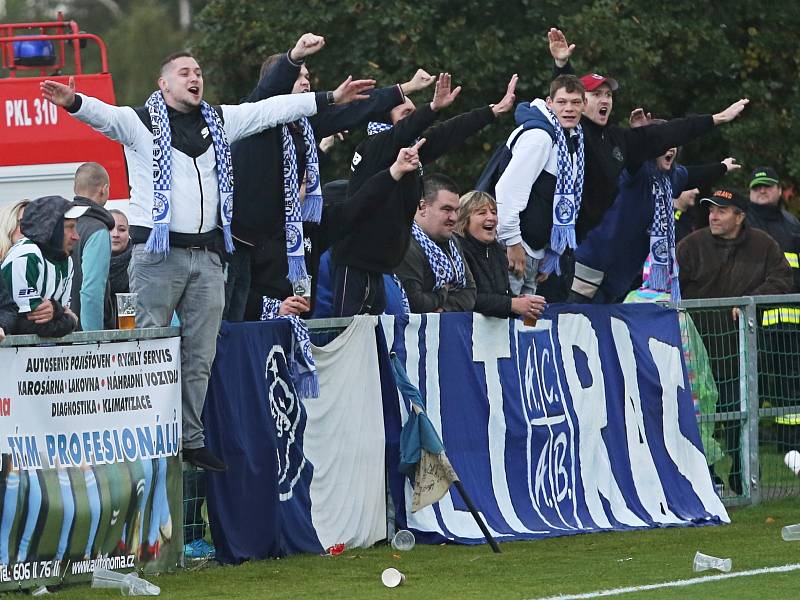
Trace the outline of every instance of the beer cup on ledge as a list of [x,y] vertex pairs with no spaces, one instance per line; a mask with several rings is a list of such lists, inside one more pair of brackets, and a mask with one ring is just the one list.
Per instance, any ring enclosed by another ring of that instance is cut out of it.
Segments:
[[116,293],[118,329],[123,330],[130,330],[135,329],[135,324],[137,300],[137,293]]

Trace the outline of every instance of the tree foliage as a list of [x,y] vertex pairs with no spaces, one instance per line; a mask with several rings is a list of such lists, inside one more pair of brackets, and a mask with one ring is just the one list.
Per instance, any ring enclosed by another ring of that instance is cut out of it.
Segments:
[[[255,84],[260,62],[267,55],[290,48],[300,33],[311,31],[326,36],[327,47],[308,62],[316,89],[333,88],[345,75],[376,77],[381,85],[408,79],[418,66],[432,72],[448,70],[465,89],[452,110],[461,111],[500,99],[510,74],[519,72],[518,100],[528,100],[543,93],[552,74],[545,33],[550,26],[559,26],[577,46],[573,62],[578,73],[598,71],[616,76],[623,84],[615,98],[614,120],[624,124],[631,109],[641,106],[662,118],[719,111],[740,97],[750,97],[751,103],[743,118],[686,147],[683,159],[687,164],[714,161],[733,154],[746,166],[733,180],[741,185],[754,165],[773,164],[790,183],[800,180],[800,149],[795,145],[796,113],[800,108],[800,90],[797,76],[800,51],[793,37],[800,24],[800,6],[796,3],[766,3],[740,0],[700,4],[687,0],[659,3],[640,0],[594,0],[590,2],[542,0],[464,0],[456,5],[440,0],[386,3],[375,0],[309,0],[299,3],[210,0],[198,18],[195,44],[208,78],[207,86],[220,101],[237,101]],[[473,183],[490,152],[514,127],[508,116],[441,161],[437,168],[455,176],[465,188]],[[348,152],[338,151],[338,172],[345,175]],[[428,92],[421,92],[418,102],[427,101]]]

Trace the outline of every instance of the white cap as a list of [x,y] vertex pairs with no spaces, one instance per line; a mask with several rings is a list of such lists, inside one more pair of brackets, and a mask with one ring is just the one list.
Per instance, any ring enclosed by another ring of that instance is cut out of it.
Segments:
[[64,215],[64,219],[77,219],[88,211],[90,207],[86,206],[73,206],[67,210]]

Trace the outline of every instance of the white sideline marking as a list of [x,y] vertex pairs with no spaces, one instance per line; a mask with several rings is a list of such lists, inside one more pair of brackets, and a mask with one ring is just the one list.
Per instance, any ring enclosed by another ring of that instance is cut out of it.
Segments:
[[706,576],[689,579],[637,586],[626,587],[569,595],[559,595],[540,598],[535,600],[581,600],[611,596],[643,591],[665,588],[684,587],[698,584],[734,578],[774,573],[782,573],[800,570],[800,563],[773,567],[768,567],[732,573]]

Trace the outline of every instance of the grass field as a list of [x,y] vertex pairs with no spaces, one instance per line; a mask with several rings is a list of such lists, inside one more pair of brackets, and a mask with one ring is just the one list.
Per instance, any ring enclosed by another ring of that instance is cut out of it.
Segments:
[[[731,526],[685,528],[592,534],[528,542],[501,543],[502,555],[493,555],[487,546],[416,546],[411,552],[399,554],[384,544],[370,549],[347,551],[339,557],[297,556],[285,559],[254,562],[235,567],[212,566],[149,578],[162,588],[162,596],[171,599],[285,599],[308,598],[375,599],[385,598],[532,599],[689,579],[706,575],[692,573],[692,561],[695,551],[733,559],[733,572],[800,563],[800,544],[781,541],[780,527],[800,521],[800,498],[788,498],[754,507],[731,509]],[[672,599],[684,598],[775,599],[800,598],[800,570],[786,573],[771,573],[706,582],[688,587],[626,593],[621,598]],[[56,598],[74,599],[119,597],[119,592],[76,586],[58,591]],[[395,589],[384,589],[379,578],[382,570],[392,565],[407,575],[406,585]]]

